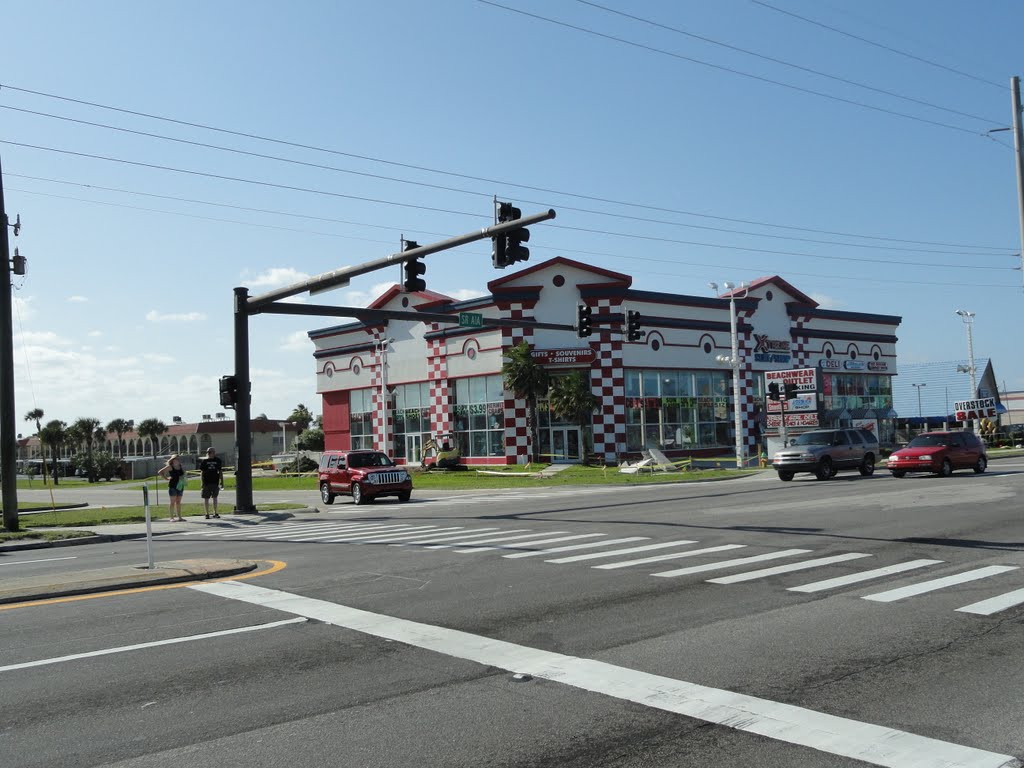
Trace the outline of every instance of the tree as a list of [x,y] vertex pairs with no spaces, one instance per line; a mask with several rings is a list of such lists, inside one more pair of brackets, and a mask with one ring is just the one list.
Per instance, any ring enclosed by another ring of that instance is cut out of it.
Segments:
[[295,408],[285,421],[294,422],[297,426],[299,431],[301,432],[309,428],[310,424],[314,421],[314,415],[307,409],[305,405],[300,403]]
[[324,434],[322,430],[318,428],[310,428],[301,432],[297,440],[297,447],[301,450],[320,451],[324,451]]
[[533,459],[536,459],[539,442],[537,435],[537,399],[548,392],[549,378],[547,371],[536,362],[531,354],[531,346],[524,341],[517,345],[506,349],[504,353],[504,360],[501,371],[505,388],[510,391],[518,398],[526,400],[529,408]]
[[66,426],[64,434],[65,436],[65,444],[70,448],[72,453],[76,453],[82,450],[86,437],[77,422],[69,426]]
[[[75,421],[71,428],[81,435],[85,448],[86,457],[91,461],[94,443],[96,439],[96,433],[100,426],[100,420],[92,417],[81,417]],[[88,478],[89,482],[95,482],[96,478],[95,473],[89,473]]]
[[51,420],[46,426],[39,430],[38,435],[42,445],[49,447],[51,454],[53,471],[52,472],[55,486],[59,483],[59,453],[61,448],[65,443],[67,439],[65,422],[58,420]]
[[105,428],[107,433],[114,432],[117,436],[118,456],[123,458],[124,451],[122,442],[123,434],[132,429],[132,423],[128,420],[120,418],[115,418],[108,423]]
[[164,422],[154,418],[144,420],[138,424],[136,431],[140,438],[151,440],[153,458],[156,459],[159,445],[159,440],[160,436],[167,432],[168,428]]
[[[36,435],[40,442],[40,452],[42,459],[42,473],[45,480],[46,472],[46,447],[43,443],[40,433],[42,433],[41,420],[44,416],[44,411],[40,408],[35,408],[25,414],[24,419],[27,422],[34,422],[36,429]],[[32,467],[35,465],[28,465]]]
[[598,398],[593,394],[588,377],[579,371],[574,371],[567,375],[553,378],[548,396],[550,406],[556,415],[567,421],[576,421],[579,425],[584,439],[583,454],[581,458],[585,460],[588,449],[586,442],[586,426],[589,418],[598,404]]

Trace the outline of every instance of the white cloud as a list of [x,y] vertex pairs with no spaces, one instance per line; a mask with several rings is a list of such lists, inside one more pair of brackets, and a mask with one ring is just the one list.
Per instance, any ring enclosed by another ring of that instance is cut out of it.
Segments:
[[811,294],[811,298],[818,303],[819,307],[823,309],[838,309],[844,306],[844,302],[829,296],[821,294]]
[[31,318],[35,315],[34,309],[32,308],[31,303],[35,297],[25,297],[23,298],[15,296],[13,299],[12,307],[14,311],[14,317],[20,319],[22,322]]
[[68,339],[58,336],[56,333],[48,331],[27,331],[18,335],[17,340],[17,346],[22,347],[39,347],[50,348],[56,346],[71,346],[72,342]]
[[150,310],[146,315],[146,320],[153,322],[193,322],[206,320],[207,317],[205,313],[198,312],[180,313],[160,313],[154,310]]
[[175,362],[175,358],[169,355],[160,353],[142,353],[142,359],[148,363],[167,364]]
[[394,286],[395,282],[383,282],[375,284],[367,291],[348,290],[343,293],[341,304],[347,306],[365,307],[377,299],[383,294]]
[[469,288],[465,288],[450,292],[445,292],[450,296],[457,301],[463,301],[487,295],[487,292],[476,289]]
[[87,336],[95,338],[103,336],[103,332],[98,330],[94,330],[89,332],[88,332]]
[[[310,275],[290,267],[285,268],[271,268],[249,279],[248,288],[271,288],[282,287],[309,279]],[[242,279],[246,277],[245,272]]]
[[84,303],[88,301],[88,298],[80,295],[73,295],[68,297],[67,301],[74,303]]
[[283,351],[312,352],[313,346],[306,331],[296,331],[286,336],[280,347]]

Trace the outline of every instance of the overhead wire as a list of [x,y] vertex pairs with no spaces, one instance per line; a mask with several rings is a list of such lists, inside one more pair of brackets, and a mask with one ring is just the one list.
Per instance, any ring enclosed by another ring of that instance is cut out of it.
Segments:
[[684,36],[787,67],[835,81],[938,110],[992,124],[998,121],[895,92],[791,62],[717,40],[682,29],[600,4],[591,0],[575,0],[580,4],[639,22]]
[[143,112],[6,84],[0,84],[0,92],[4,89],[114,112],[238,137],[377,163],[408,169],[469,180],[621,206],[727,222],[812,233],[871,240],[955,248],[973,248],[998,251],[1010,250],[1005,247],[898,238],[767,222],[754,219],[731,217],[584,194],[451,171],[291,141]]

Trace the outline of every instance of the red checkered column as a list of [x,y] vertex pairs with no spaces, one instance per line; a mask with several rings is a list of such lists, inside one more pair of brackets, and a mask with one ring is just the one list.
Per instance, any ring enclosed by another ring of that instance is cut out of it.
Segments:
[[[623,362],[623,337],[619,335],[610,336],[605,335],[598,341],[589,343],[595,353],[595,359],[590,369],[592,391],[598,399],[598,412],[593,418],[593,449],[606,463],[614,464],[626,449],[624,377]],[[591,304],[597,316],[621,311],[621,298],[608,299],[602,298]]]
[[[510,392],[505,392],[504,407],[505,447],[505,457],[507,465],[529,463],[531,455],[531,438],[532,432],[528,402],[524,399],[517,398]],[[502,340],[503,348],[515,346],[524,341],[533,344],[533,330],[529,328],[518,328],[502,327]],[[510,319],[527,319],[523,303],[511,302],[506,310]]]
[[[447,344],[444,338],[436,338],[429,341],[427,362],[428,366],[428,372],[430,407],[430,419],[432,436],[438,439],[452,434],[451,402],[447,368]],[[438,330],[436,325],[433,330]]]
[[381,341],[387,338],[385,327],[373,330],[375,347],[372,358],[373,362],[371,367],[370,382],[372,389],[372,401],[373,407],[372,418],[374,442],[378,449],[390,455],[391,451],[389,443],[393,437],[393,413],[382,401],[381,387],[383,372]]
[[[747,457],[753,456],[757,443],[756,420],[756,374],[753,369],[753,357],[755,346],[752,336],[752,327],[749,322],[755,310],[739,310],[737,314],[737,324],[741,328],[738,334],[738,355],[742,363],[740,369],[740,391],[734,394],[734,402],[740,410],[741,416],[742,443]],[[743,324],[747,326],[747,330],[742,329]]]
[[792,348],[792,354],[793,366],[796,368],[806,367],[809,353],[807,347],[808,341],[808,337],[802,333],[809,318],[805,317],[795,318],[795,329],[797,333],[793,335]]

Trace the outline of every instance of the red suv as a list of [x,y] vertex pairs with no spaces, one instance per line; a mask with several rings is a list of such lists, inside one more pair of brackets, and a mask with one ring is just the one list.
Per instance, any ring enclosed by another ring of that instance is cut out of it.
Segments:
[[984,444],[973,432],[933,432],[923,433],[913,438],[906,447],[892,453],[888,460],[888,468],[893,476],[897,478],[904,477],[907,472],[928,472],[947,477],[956,469],[971,468],[977,474],[985,472],[987,465],[987,457]]
[[332,504],[338,494],[351,495],[354,503],[360,505],[371,502],[376,498],[386,496],[397,496],[402,503],[410,499],[413,485],[410,474],[403,468],[398,467],[382,452],[370,450],[354,450],[350,451],[326,451],[321,458],[318,475],[319,488],[322,500],[325,504]]

